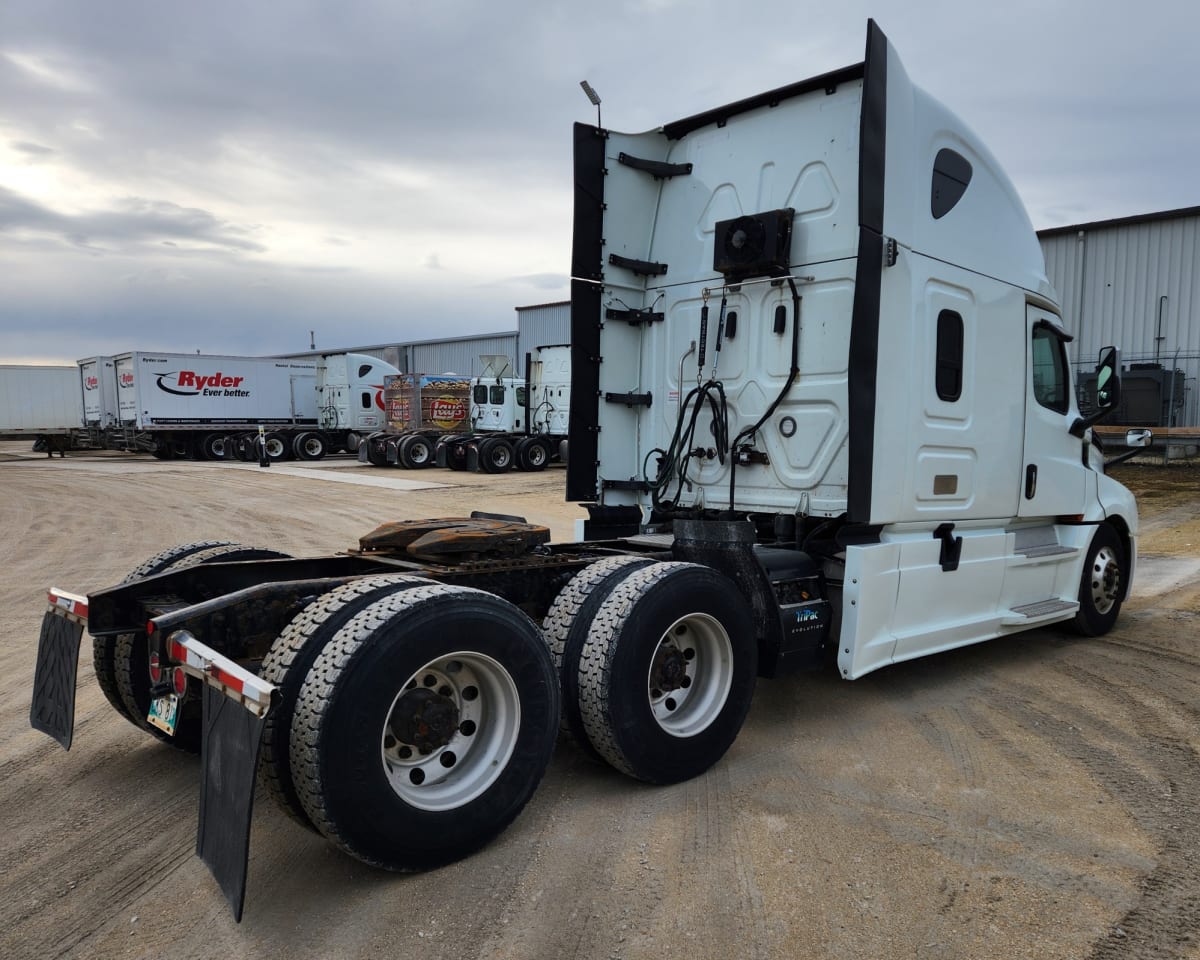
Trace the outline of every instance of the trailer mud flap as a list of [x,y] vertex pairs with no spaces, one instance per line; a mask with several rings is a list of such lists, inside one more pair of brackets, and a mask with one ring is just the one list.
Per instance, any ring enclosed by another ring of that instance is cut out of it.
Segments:
[[209,868],[233,910],[236,922],[240,922],[244,904],[253,800],[261,739],[267,718],[255,715],[214,687],[205,685],[203,696],[202,774],[196,852]]
[[76,679],[79,649],[83,630],[83,623],[50,610],[44,615],[39,640],[30,713],[30,723],[33,728],[49,735],[69,751],[72,743],[75,707]]

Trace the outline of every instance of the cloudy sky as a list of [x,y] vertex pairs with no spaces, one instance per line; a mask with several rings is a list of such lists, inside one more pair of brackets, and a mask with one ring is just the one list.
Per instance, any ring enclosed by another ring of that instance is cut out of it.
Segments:
[[571,124],[596,118],[577,83],[586,77],[601,95],[604,126],[634,132],[863,59],[866,17],[876,17],[915,80],[971,124],[1007,168],[1039,228],[1200,204],[1200,80],[1195,47],[1200,7],[1194,0],[1005,0],[907,0],[903,3],[694,0],[515,0],[238,0],[0,0],[0,363],[58,361],[134,349],[266,354],[306,349],[312,329],[319,349],[515,329],[514,307],[566,298],[571,216]]

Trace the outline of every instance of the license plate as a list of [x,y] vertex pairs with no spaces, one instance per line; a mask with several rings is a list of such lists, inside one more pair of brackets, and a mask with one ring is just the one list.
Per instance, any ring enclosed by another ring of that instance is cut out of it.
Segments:
[[178,717],[179,698],[176,694],[172,693],[165,696],[154,699],[151,704],[147,719],[149,723],[171,736],[174,735]]

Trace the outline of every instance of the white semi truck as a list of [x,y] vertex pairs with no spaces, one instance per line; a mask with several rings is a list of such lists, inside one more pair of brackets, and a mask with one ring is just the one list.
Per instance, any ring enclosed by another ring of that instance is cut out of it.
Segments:
[[384,524],[342,554],[293,561],[266,549],[194,542],[153,557],[117,586],[84,597],[53,589],[39,644],[31,723],[70,746],[77,649],[86,623],[97,677],[119,713],[168,742],[204,752],[197,848],[240,918],[255,775],[291,816],[357,858],[393,870],[425,869],[470,854],[501,831],[525,805],[549,761],[561,720],[581,747],[630,776],[653,783],[681,782],[716,764],[738,735],[758,677],[823,666],[850,680],[898,661],[1045,625],[1066,625],[1092,636],[1112,628],[1134,576],[1138,520],[1133,496],[1104,473],[1089,428],[1118,399],[1116,350],[1101,355],[1097,413],[1079,416],[1063,344],[1069,338],[1028,217],[994,158],[960,120],[913,84],[880,29],[870,22],[864,62],[631,136],[576,124],[569,498],[591,505],[577,543],[550,544],[548,530],[513,519],[482,516]]
[[311,360],[136,352],[111,357],[111,369],[101,357],[79,362],[85,384],[94,376],[102,383],[110,371],[115,382],[116,420],[103,429],[109,445],[122,449],[148,451],[160,458],[255,459],[260,426],[265,430],[266,456],[273,461],[294,457],[313,461],[339,449],[355,450],[361,437],[383,424],[383,377],[397,372],[393,366],[377,358],[356,354],[335,354]]

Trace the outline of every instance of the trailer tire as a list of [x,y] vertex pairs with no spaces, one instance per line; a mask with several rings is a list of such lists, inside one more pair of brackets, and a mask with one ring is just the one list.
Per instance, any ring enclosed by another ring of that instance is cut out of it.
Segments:
[[268,460],[272,462],[280,462],[291,458],[292,446],[285,434],[277,432],[273,432],[265,434],[265,452]]
[[346,852],[367,863],[394,871],[424,870],[457,860],[483,847],[519,814],[544,774],[555,745],[559,705],[558,688],[550,656],[535,625],[519,609],[499,597],[469,588],[430,584],[377,600],[355,615],[319,653],[304,683],[292,726],[291,753],[293,776],[305,811],[321,833]]
[[483,472],[491,474],[505,473],[512,469],[515,459],[513,447],[508,440],[498,437],[493,437],[484,441],[479,448],[479,464]]
[[[93,670],[99,686],[109,704],[123,717],[136,725],[122,697],[117,683],[115,659],[117,638],[112,635],[93,637],[92,644]],[[228,545],[230,541],[210,540],[179,545],[160,552],[142,563],[121,580],[121,585],[166,571],[175,563],[192,554],[209,548]]]
[[465,471],[467,467],[467,451],[468,441],[457,435],[451,435],[447,438],[442,438],[437,445],[444,448],[446,468],[457,471]]
[[[128,717],[135,725],[163,741],[190,753],[199,752],[202,732],[201,698],[193,695],[181,704],[179,720],[173,737],[147,723],[146,717],[150,706],[150,678],[148,672],[148,638],[144,629],[137,632],[117,635],[114,649],[114,669],[118,690]],[[287,554],[267,548],[249,547],[234,543],[223,543],[200,548],[180,556],[155,572],[162,573],[206,563],[239,560],[287,558]]]
[[292,442],[293,451],[297,459],[305,461],[317,461],[323,459],[328,451],[328,441],[322,433],[307,431],[296,435]]
[[431,465],[435,460],[434,448],[427,437],[417,434],[405,437],[401,440],[398,447],[399,462],[407,469],[423,469]]
[[544,470],[550,458],[549,450],[539,438],[533,437],[526,437],[518,441],[515,450],[516,462],[519,470],[527,472],[539,472]]
[[650,565],[653,561],[647,558],[632,556],[613,556],[596,561],[574,576],[553,601],[542,625],[542,630],[560,680],[562,707],[561,729],[597,760],[602,758],[589,741],[580,712],[579,701],[579,672],[580,658],[597,611],[602,603],[619,583],[633,571]]
[[1078,596],[1079,606],[1073,624],[1075,631],[1084,636],[1095,637],[1108,633],[1117,620],[1123,600],[1122,595],[1127,585],[1129,564],[1126,549],[1119,534],[1110,523],[1101,523],[1097,527],[1089,546],[1082,572]]
[[206,434],[201,442],[201,448],[204,455],[208,460],[215,461],[219,461],[227,459],[226,452],[226,439],[222,434]]
[[430,583],[428,579],[403,574],[367,577],[349,582],[330,591],[304,607],[280,633],[262,661],[258,676],[277,687],[274,707],[267,715],[262,737],[259,767],[259,783],[289,817],[309,829],[316,830],[301,804],[292,776],[290,753],[291,728],[299,695],[312,663],[340,628],[360,610],[384,594]]
[[680,782],[703,773],[723,756],[741,728],[751,702],[757,672],[757,642],[750,606],[727,576],[695,563],[656,563],[627,575],[600,605],[581,656],[579,674],[579,705],[584,727],[592,747],[615,768],[639,780],[661,784]]

